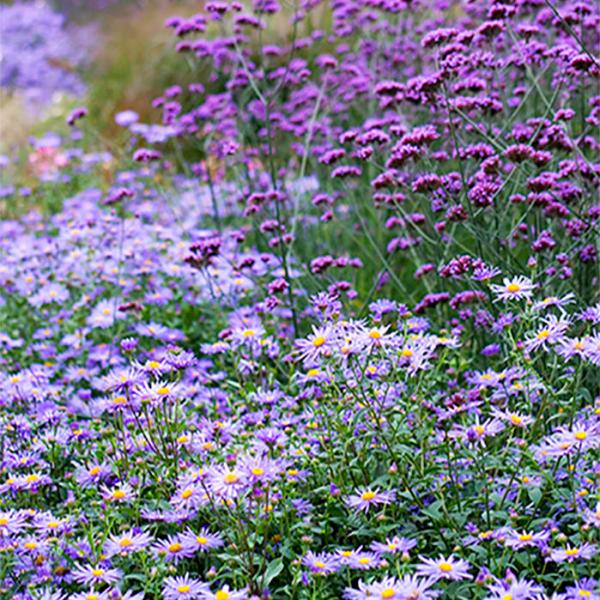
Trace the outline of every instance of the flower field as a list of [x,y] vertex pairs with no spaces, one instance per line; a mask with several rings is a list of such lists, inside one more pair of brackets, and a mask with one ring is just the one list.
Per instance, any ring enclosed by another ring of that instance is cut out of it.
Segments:
[[42,120],[28,141],[5,149],[0,167],[0,598],[23,600],[426,600],[430,599],[549,600],[600,599],[600,136],[600,7],[590,0],[252,0],[210,0],[164,23],[173,43],[163,76],[180,81],[145,99],[146,113],[122,106],[106,124],[97,103],[102,82],[86,81],[86,44],[103,39],[99,30],[85,25],[69,35],[61,15],[43,2],[1,5],[0,85],[34,112],[57,92],[71,94],[64,116]]

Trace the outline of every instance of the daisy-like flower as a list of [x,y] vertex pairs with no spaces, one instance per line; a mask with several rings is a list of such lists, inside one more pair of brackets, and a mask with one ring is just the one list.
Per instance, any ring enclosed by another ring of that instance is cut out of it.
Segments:
[[223,466],[213,467],[207,471],[207,479],[210,492],[216,496],[221,498],[230,499],[237,497],[246,489],[247,480],[243,473],[237,468],[231,469],[225,465]]
[[589,600],[600,600],[600,594],[598,590],[598,581],[591,578],[585,578],[566,588],[566,592],[564,596],[565,600],[578,600],[582,599]]
[[600,333],[596,333],[589,336],[587,336],[583,339],[584,347],[583,355],[585,359],[591,362],[595,365],[600,365]]
[[267,457],[257,457],[245,455],[239,458],[235,467],[243,474],[244,478],[253,483],[267,483],[277,478],[283,469],[279,461],[274,460]]
[[137,534],[133,529],[128,532],[118,536],[112,535],[106,543],[104,550],[107,558],[117,555],[127,555],[142,550],[151,544],[152,540],[151,536],[143,532]]
[[75,475],[77,483],[82,486],[87,487],[92,487],[104,479],[108,478],[111,474],[111,470],[108,466],[96,464],[92,464],[89,468],[82,465],[78,466]]
[[380,491],[376,489],[367,488],[363,490],[359,490],[354,494],[351,495],[346,499],[346,503],[349,507],[367,512],[371,507],[375,507],[381,505],[388,505],[395,501],[396,495],[394,491]]
[[224,586],[213,593],[210,589],[201,593],[200,600],[245,600],[249,597],[245,590],[233,590],[227,585]]
[[205,597],[201,595],[210,590],[208,584],[197,579],[190,577],[187,573],[183,576],[177,577],[166,577],[163,584],[163,596],[164,600],[196,600]]
[[586,507],[583,514],[585,522],[596,527],[600,527],[600,501],[596,505],[595,510],[590,509]]
[[18,490],[37,491],[40,486],[52,484],[52,480],[48,475],[34,472],[26,475],[19,476],[15,478],[14,486]]
[[113,584],[118,582],[122,578],[122,573],[120,570],[111,568],[106,568],[99,565],[77,565],[72,571],[73,578],[79,583],[94,586],[100,583]]
[[337,571],[340,565],[338,556],[322,553],[316,554],[310,551],[302,558],[302,564],[308,568],[312,573],[328,575]]
[[259,320],[253,320],[242,324],[232,329],[230,339],[233,347],[237,348],[243,345],[254,349],[260,345],[266,334],[266,332]]
[[29,555],[33,555],[37,556],[42,555],[46,553],[48,549],[48,541],[34,537],[34,536],[29,535],[20,539],[20,544],[18,550],[19,554]]
[[494,284],[490,286],[496,297],[495,301],[501,301],[506,302],[511,300],[530,299],[534,290],[537,286],[531,282],[531,280],[523,276],[519,276],[512,278],[504,278],[502,285]]
[[379,554],[390,553],[390,554],[403,553],[407,553],[417,545],[417,541],[407,538],[396,537],[392,538],[387,538],[385,543],[377,542],[373,542],[370,547],[370,549]]
[[99,592],[92,589],[88,591],[76,593],[70,596],[69,595],[69,600],[110,600],[110,597],[107,592]]
[[569,319],[563,318],[558,318],[554,315],[550,315],[545,319],[541,328],[532,336],[528,337],[525,341],[525,348],[530,352],[540,349],[548,351],[552,345],[556,344],[562,340],[570,325]]
[[44,535],[51,536],[56,536],[63,533],[71,527],[71,521],[67,518],[60,519],[48,512],[40,513],[34,517],[33,524],[36,530]]
[[0,538],[3,537],[17,534],[26,526],[26,517],[23,512],[10,510],[5,512],[0,512]]
[[199,484],[194,482],[185,482],[180,485],[173,496],[171,497],[170,502],[173,506],[179,509],[194,509],[199,507],[208,503],[209,499],[207,494],[203,487]]
[[[402,600],[407,597],[406,588],[402,582],[393,577],[389,577],[379,582],[368,584],[360,581],[358,590],[347,588],[344,593],[344,598],[348,600]],[[422,596],[414,596],[419,598]]]
[[132,487],[128,483],[123,483],[111,488],[104,486],[101,489],[101,494],[103,499],[109,502],[120,503],[132,502],[135,498],[135,493]]
[[297,340],[296,345],[299,356],[306,363],[315,363],[320,357],[330,355],[334,349],[335,336],[333,327],[327,325],[319,328],[313,328],[313,333],[305,339]]
[[559,340],[555,348],[557,354],[567,360],[569,360],[577,356],[581,358],[585,357],[585,343],[583,339],[579,338],[570,338],[564,337]]
[[576,560],[587,560],[591,558],[595,555],[597,550],[595,544],[584,543],[578,546],[568,546],[565,548],[557,549],[553,549],[550,555],[550,559],[555,562],[572,562]]
[[492,411],[494,417],[511,425],[518,428],[524,428],[533,423],[534,419],[528,415],[524,415],[520,413],[511,411],[500,411],[499,409],[493,408]]
[[195,553],[195,548],[187,543],[187,540],[182,536],[176,535],[178,536],[169,536],[166,540],[161,540],[154,544],[152,548],[153,552],[159,557],[163,557],[165,561],[176,563],[185,558],[188,558]]
[[550,456],[561,456],[576,453],[583,453],[600,446],[600,427],[597,422],[580,420],[574,424],[571,428],[561,427],[547,439],[543,440],[539,450],[544,454]]
[[550,536],[549,532],[540,532],[536,533],[524,531],[520,532],[513,530],[509,530],[506,535],[505,540],[505,545],[514,549],[517,550],[528,547],[536,547],[540,548],[544,546],[548,540]]
[[135,399],[143,403],[147,402],[154,405],[167,401],[172,401],[177,398],[181,388],[181,386],[177,383],[162,381],[158,381],[150,385],[146,384],[141,386],[135,390]]
[[370,584],[367,589],[366,594],[361,600],[393,600],[407,600],[411,599],[426,600],[433,600],[439,596],[440,592],[430,589],[435,582],[430,579],[421,579],[414,575],[406,575],[400,580],[392,577]]
[[500,421],[496,419],[489,419],[481,423],[478,417],[473,425],[466,426],[460,425],[455,426],[449,434],[449,438],[461,440],[464,443],[474,446],[475,445],[484,446],[487,438],[495,436],[504,429],[504,424]]
[[544,588],[537,584],[523,579],[506,582],[502,581],[493,584],[488,587],[489,596],[486,597],[486,600],[537,600],[544,592]]
[[567,305],[575,301],[575,296],[573,293],[569,293],[561,298],[556,296],[551,296],[544,298],[544,299],[533,304],[533,310],[537,311],[541,311],[551,307],[555,307],[562,308]]
[[124,316],[117,308],[116,299],[110,300],[101,300],[92,311],[86,321],[89,326],[95,328],[107,328],[113,325],[116,318],[120,318]]
[[356,551],[351,554],[348,561],[348,566],[353,569],[366,570],[372,569],[378,567],[379,563],[378,555],[374,552]]
[[395,334],[388,334],[389,325],[384,326],[379,326],[368,328],[361,328],[357,341],[357,346],[363,348],[372,349],[382,348],[393,345],[397,342]]
[[421,556],[421,564],[417,565],[417,574],[425,577],[429,577],[436,580],[439,579],[460,580],[473,578],[468,572],[469,566],[467,562],[461,559],[457,559],[452,556],[445,558],[441,556],[437,559],[431,559]]
[[222,546],[225,543],[220,535],[211,533],[208,528],[204,527],[197,534],[188,529],[185,533],[181,535],[181,541],[195,552],[201,551],[202,552]]

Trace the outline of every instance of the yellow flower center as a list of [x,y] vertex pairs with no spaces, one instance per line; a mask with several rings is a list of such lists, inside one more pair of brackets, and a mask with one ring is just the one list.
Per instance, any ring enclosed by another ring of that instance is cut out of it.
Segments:
[[95,568],[91,570],[91,574],[95,577],[100,577],[104,575],[105,571],[104,569],[99,568]]
[[376,340],[381,339],[382,335],[378,330],[374,329],[370,331],[369,336],[371,339]]
[[251,472],[255,476],[260,476],[264,474],[264,470],[263,469],[259,467],[254,467]]
[[522,418],[515,414],[511,414],[513,415],[510,415],[510,420],[512,424],[517,425],[521,425],[523,421],[522,422]]
[[179,543],[173,543],[168,546],[168,551],[174,553],[176,553],[182,550],[182,545]]
[[509,283],[511,284],[507,285],[506,290],[510,293],[515,293],[521,291],[521,285],[517,283]]
[[157,394],[162,395],[167,395],[170,393],[170,389],[167,387],[161,387],[157,389]]
[[204,545],[208,543],[208,539],[207,538],[202,536],[198,536],[196,539],[197,543],[201,545]]
[[315,561],[314,566],[319,569],[323,569],[326,566],[324,562],[320,561]]
[[550,331],[547,329],[542,329],[537,335],[537,339],[540,340],[548,338],[550,334]]
[[367,557],[363,557],[358,559],[358,563],[364,565],[369,564],[371,561],[371,559]]
[[364,501],[369,501],[373,500],[376,496],[376,492],[369,490],[362,493],[361,498]]
[[29,483],[34,483],[38,481],[39,479],[39,475],[35,474],[29,474],[25,479],[26,482]]
[[579,441],[584,441],[587,437],[587,432],[583,431],[579,431],[574,434],[575,439]]
[[526,533],[524,534],[519,535],[519,540],[523,542],[531,541],[533,538],[532,534]]
[[453,567],[451,564],[445,561],[444,561],[439,564],[439,569],[444,572],[448,572],[452,571]]
[[396,594],[395,590],[391,588],[387,588],[383,590],[382,591],[380,596],[382,600],[386,600],[395,598]]
[[147,366],[150,369],[155,370],[159,368],[160,367],[160,363],[156,361],[148,361]]
[[193,491],[190,489],[188,488],[181,492],[181,498],[185,500],[186,499],[190,498],[193,494]]
[[228,484],[234,484],[238,482],[239,478],[235,473],[227,473],[224,478],[225,483]]
[[4,517],[0,517],[0,526],[7,526],[9,522],[8,518]]
[[90,593],[86,595],[86,600],[98,600],[99,596],[98,594],[94,593]]
[[317,347],[317,348],[322,346],[326,343],[326,338],[324,336],[320,335],[316,337],[315,337],[312,342],[313,346]]
[[474,430],[478,436],[482,436],[485,432],[485,428],[483,426],[479,425],[475,425],[473,428]]
[[580,590],[579,589],[578,594],[580,597],[584,597],[586,598],[591,597],[592,592],[588,590]]
[[574,556],[578,554],[579,552],[579,548],[568,548],[565,550],[565,554],[568,556]]
[[190,586],[186,584],[182,584],[177,587],[177,591],[180,593],[185,593],[189,592],[191,588]]
[[310,377],[314,377],[318,375],[319,373],[319,369],[313,368],[315,369],[311,369],[307,372],[307,376]]
[[115,500],[120,500],[126,497],[126,492],[120,489],[118,489],[114,491],[113,490],[112,497]]
[[501,597],[501,600],[513,600],[513,595],[511,593],[507,593]]
[[129,538],[124,538],[119,541],[119,546],[122,548],[127,548],[133,545],[133,541]]
[[413,355],[413,351],[410,349],[406,348],[401,351],[401,357],[407,358],[411,358]]
[[59,527],[60,523],[57,521],[50,521],[47,523],[47,527],[51,529],[55,529]]
[[215,600],[228,600],[230,597],[230,593],[225,590],[221,590],[217,591],[215,595]]
[[99,466],[94,466],[89,470],[89,474],[92,476],[94,476],[100,473],[101,469]]
[[33,541],[31,541],[25,543],[24,546],[26,549],[31,550],[35,549],[38,547],[38,543]]
[[113,404],[118,405],[123,405],[127,403],[127,400],[125,396],[117,396],[113,398]]

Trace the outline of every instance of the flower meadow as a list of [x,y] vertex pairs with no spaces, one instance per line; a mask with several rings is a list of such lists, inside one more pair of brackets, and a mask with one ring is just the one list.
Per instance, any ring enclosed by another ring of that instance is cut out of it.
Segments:
[[600,599],[600,301],[599,238],[600,12],[596,2],[544,0],[300,0],[210,1],[192,16],[167,19],[186,84],[170,86],[149,102],[157,118],[148,124],[129,108],[113,116],[125,142],[106,146],[84,104],[71,112],[61,129],[43,133],[0,159],[0,434],[0,597],[22,600],[255,600]]

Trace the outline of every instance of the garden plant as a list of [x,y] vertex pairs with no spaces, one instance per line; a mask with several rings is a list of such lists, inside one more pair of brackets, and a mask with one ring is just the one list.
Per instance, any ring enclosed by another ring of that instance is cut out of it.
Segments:
[[[591,0],[208,0],[191,16],[168,18],[177,83],[146,101],[156,119],[146,123],[131,109],[113,115],[118,141],[109,145],[85,100],[83,80],[75,69],[61,85],[77,87],[81,103],[60,123],[0,159],[0,598],[23,600],[257,600],[600,599],[600,198],[600,6]],[[58,82],[55,71],[35,76],[35,94]],[[12,78],[27,89],[27,64]],[[27,15],[34,3],[9,8]]]

